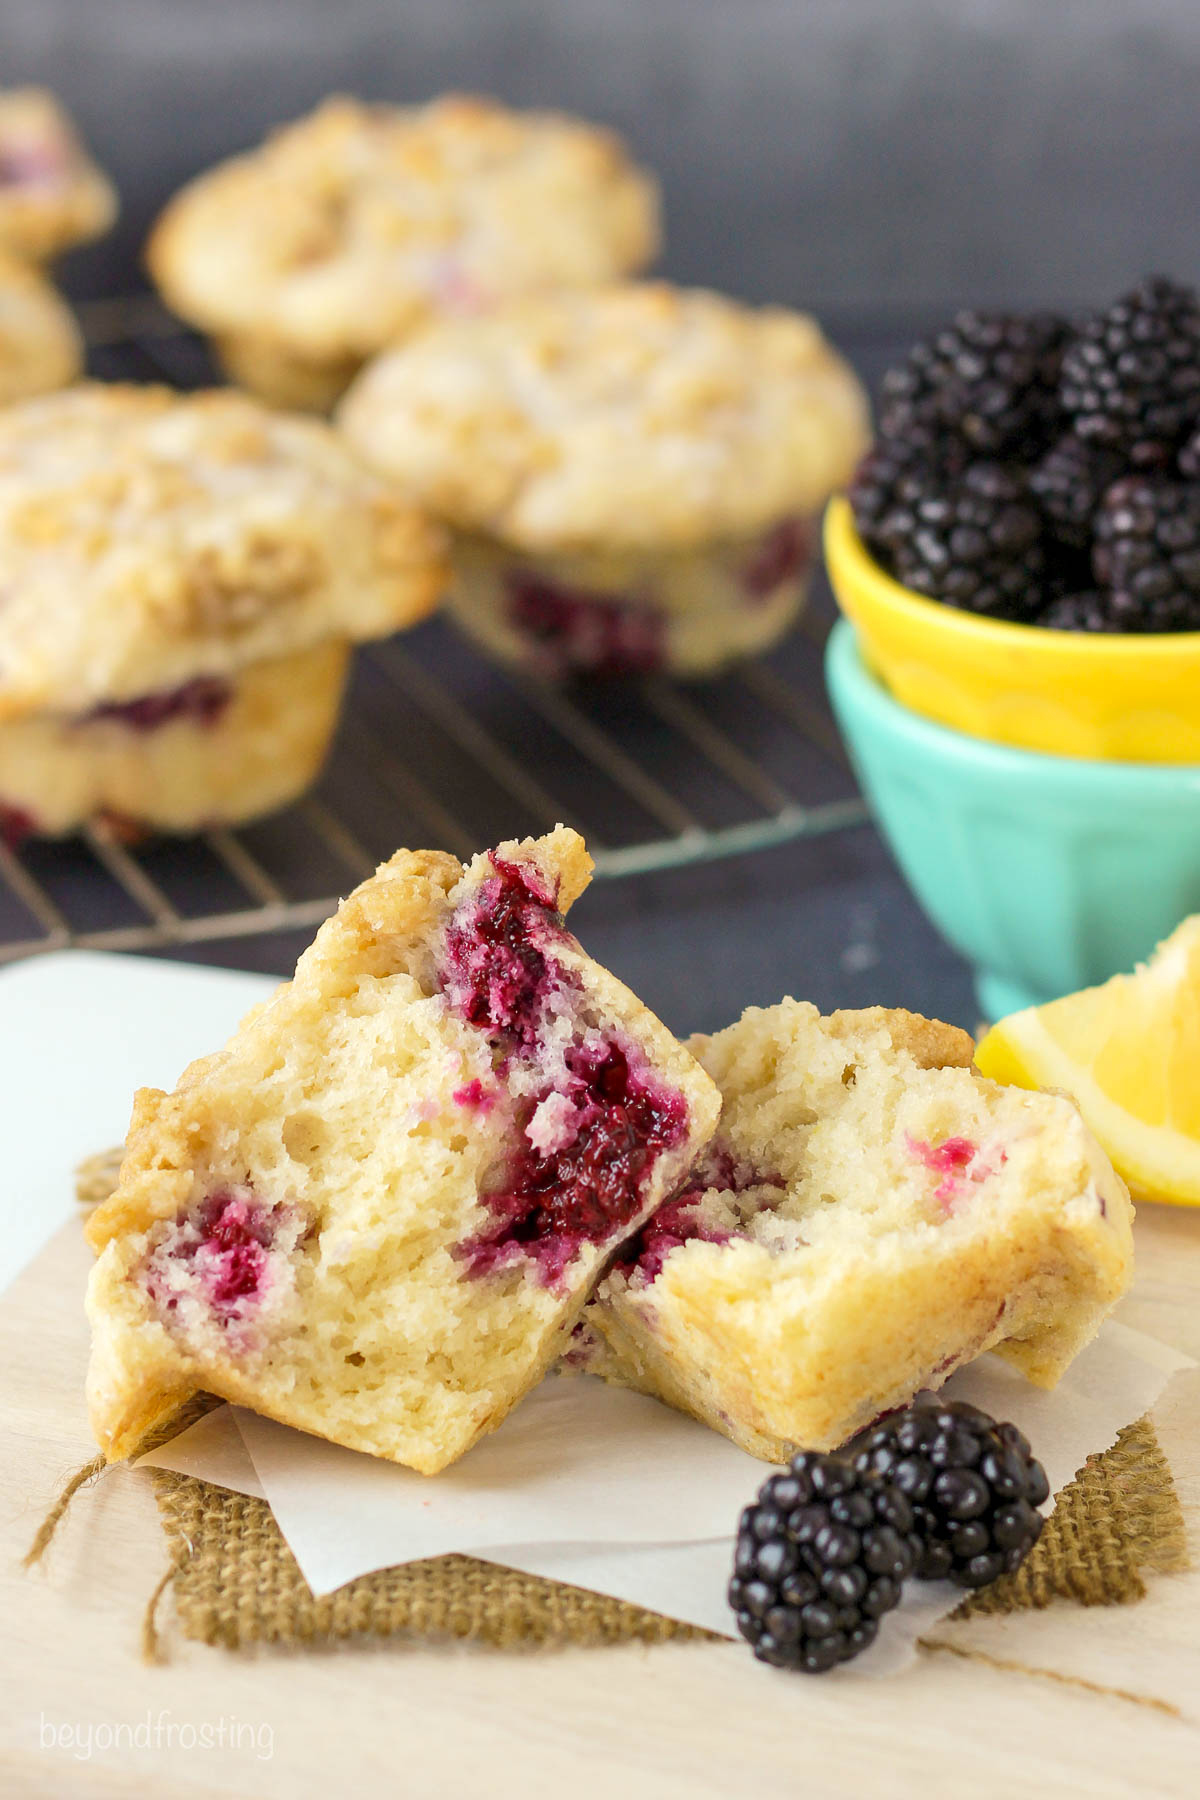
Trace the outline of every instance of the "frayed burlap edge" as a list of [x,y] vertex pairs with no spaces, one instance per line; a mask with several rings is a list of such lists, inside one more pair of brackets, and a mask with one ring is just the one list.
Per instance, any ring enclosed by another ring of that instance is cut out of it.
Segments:
[[954,1620],[1043,1608],[1058,1600],[1070,1600],[1085,1606],[1131,1604],[1145,1596],[1144,1572],[1180,1572],[1189,1566],[1184,1520],[1170,1469],[1148,1416],[1124,1428],[1109,1451],[1089,1458],[1082,1472],[1061,1492],[1034,1551],[1014,1576],[1005,1576],[970,1597],[951,1615]]
[[185,1636],[235,1649],[254,1644],[297,1645],[361,1635],[434,1637],[476,1641],[504,1649],[562,1644],[588,1645],[710,1638],[711,1634],[616,1599],[462,1555],[448,1555],[387,1569],[356,1579],[321,1599],[313,1596],[264,1501],[170,1472],[153,1471],[156,1496],[176,1571],[172,1584],[176,1617]]

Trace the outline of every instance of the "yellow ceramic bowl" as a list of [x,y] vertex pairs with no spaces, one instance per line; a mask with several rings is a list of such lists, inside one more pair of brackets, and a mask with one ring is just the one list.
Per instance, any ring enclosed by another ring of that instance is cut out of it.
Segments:
[[933,601],[897,583],[870,557],[857,534],[848,500],[838,497],[829,503],[823,532],[826,562],[837,602],[856,628],[864,658],[896,699],[916,713],[977,738],[1046,753],[1110,761],[1200,764],[1200,633],[1117,635],[1073,633],[989,620]]

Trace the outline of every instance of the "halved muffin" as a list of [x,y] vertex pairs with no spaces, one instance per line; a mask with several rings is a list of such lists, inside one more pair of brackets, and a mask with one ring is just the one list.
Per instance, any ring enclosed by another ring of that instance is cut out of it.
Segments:
[[972,1041],[965,1032],[911,1014],[878,1008],[821,1017],[812,1005],[787,1000],[689,1045],[722,1091],[719,1131],[686,1185],[621,1252],[587,1309],[572,1363],[662,1398],[701,1418],[755,1455],[783,1462],[799,1447],[827,1450],[986,1350],[994,1350],[1039,1385],[1052,1387],[1128,1285],[1132,1264],[1132,1208],[1127,1191],[1068,1099],[999,1086],[971,1070]]
[[591,864],[580,837],[562,827],[545,838],[505,844],[464,867],[447,854],[399,852],[342,904],[274,998],[250,1014],[224,1050],[191,1066],[172,1094],[139,1093],[117,1192],[93,1214],[87,1231],[100,1254],[88,1290],[94,1342],[88,1388],[94,1432],[109,1457],[120,1458],[197,1387],[333,1440],[434,1474],[497,1425],[561,1352],[606,1258],[679,1183],[713,1129],[720,1101],[712,1082],[653,1015],[570,936],[561,917],[588,882]]

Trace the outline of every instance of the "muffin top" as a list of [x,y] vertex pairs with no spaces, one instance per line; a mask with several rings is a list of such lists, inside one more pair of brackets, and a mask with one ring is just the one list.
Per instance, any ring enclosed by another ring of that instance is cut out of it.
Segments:
[[92,161],[65,112],[50,93],[37,87],[0,91],[0,248],[25,259],[46,260],[76,244],[97,237],[109,228],[117,213],[117,199],[110,181]]
[[451,96],[417,108],[370,105],[345,97],[330,98],[309,116],[272,134],[260,148],[226,162],[193,180],[169,204],[149,241],[148,264],[168,303],[193,324],[218,333],[257,334],[301,357],[322,361],[367,356],[436,315],[477,312],[513,295],[549,287],[598,283],[643,266],[657,250],[657,190],[613,134],[557,114],[513,112],[490,100]]
[[776,308],[750,309],[712,293],[645,284],[540,297],[484,319],[445,322],[368,366],[344,400],[339,421],[356,448],[379,469],[397,478],[458,530],[488,535],[526,551],[667,549],[747,535],[792,514],[813,512],[848,477],[867,440],[867,407],[857,380],[806,316]]
[[0,251],[0,405],[62,386],[77,376],[82,365],[82,345],[73,314],[53,285],[36,269]]
[[182,396],[164,387],[87,383],[0,412],[0,720],[43,709],[76,716],[98,704],[173,689],[201,673],[226,674],[251,661],[288,654],[332,637],[381,637],[433,606],[444,580],[440,536],[409,503],[359,465],[328,425],[271,411],[226,389]]

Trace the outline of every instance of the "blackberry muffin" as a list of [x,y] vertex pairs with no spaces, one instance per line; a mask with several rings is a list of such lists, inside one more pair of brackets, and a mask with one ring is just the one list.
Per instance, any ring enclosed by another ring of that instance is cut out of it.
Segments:
[[35,268],[0,250],[0,405],[62,387],[77,377],[82,367],[83,347],[73,313],[51,283]]
[[805,595],[815,537],[814,519],[829,494],[848,478],[867,440],[867,409],[859,384],[808,317],[777,308],[751,309],[712,293],[638,283],[585,293],[563,292],[514,305],[488,318],[444,323],[371,364],[343,401],[338,420],[353,446],[376,468],[408,485],[456,534],[451,610],[460,624],[498,658],[542,676],[663,670],[698,677],[772,644],[794,619]]
[[657,190],[614,134],[560,114],[512,111],[488,99],[449,95],[421,107],[399,108],[336,97],[270,136],[264,144],[197,177],[169,203],[147,246],[150,270],[166,301],[179,315],[211,335],[232,378],[279,405],[328,410],[366,359],[438,316],[486,312],[515,295],[606,282],[647,265],[658,249]]
[[138,1093],[118,1190],[90,1218],[87,1235],[99,1253],[87,1294],[93,1337],[88,1396],[96,1439],[113,1460],[131,1453],[146,1430],[199,1387],[336,1442],[435,1474],[496,1426],[559,1354],[608,1255],[679,1183],[715,1125],[720,1099],[712,1082],[656,1018],[569,935],[562,916],[587,884],[592,863],[576,833],[562,828],[541,839],[507,843],[464,866],[447,854],[400,851],[346,900],[299,962],[294,979],[248,1016],[223,1051],[191,1065],[173,1093]]
[[620,1253],[587,1309],[570,1363],[662,1398],[706,1421],[756,1456],[783,1463],[797,1447],[827,1451],[986,1350],[993,1350],[1038,1385],[1052,1387],[1127,1287],[1132,1267],[1132,1207],[1127,1190],[1066,1097],[1002,1087],[972,1071],[972,1039],[954,1027],[880,1008],[821,1017],[813,1006],[787,1000],[689,1046],[722,1091],[719,1131],[685,1185]]
[[421,616],[436,602],[443,580],[440,536],[412,507],[358,464],[328,426],[278,414],[228,390],[182,396],[160,387],[85,384],[9,407],[0,417],[0,822],[9,834],[63,834],[104,813],[144,828],[180,831],[240,822],[287,803],[306,787],[320,767],[337,716],[351,642],[388,634]]
[[113,223],[118,208],[113,185],[91,159],[65,112],[49,92],[32,87],[0,91],[0,249],[26,261],[45,262],[76,245],[102,235]]

